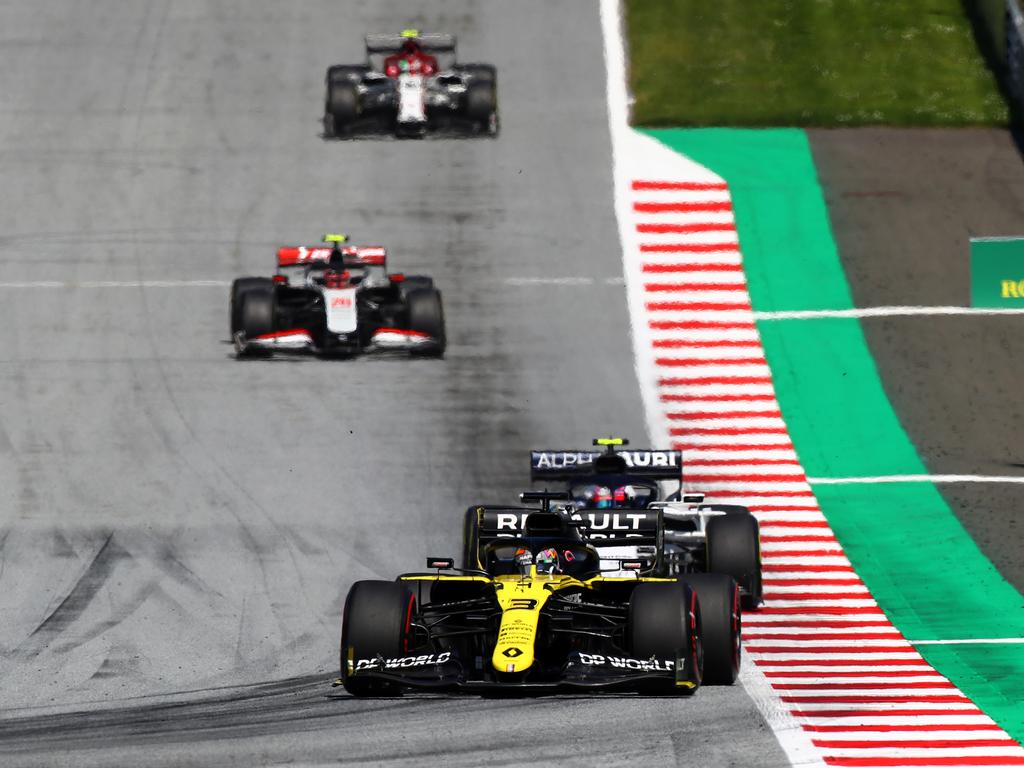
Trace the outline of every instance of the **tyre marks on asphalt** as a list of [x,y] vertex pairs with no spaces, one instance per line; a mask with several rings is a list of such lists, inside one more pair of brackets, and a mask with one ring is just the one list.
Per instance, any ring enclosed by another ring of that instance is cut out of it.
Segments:
[[793,446],[775,394],[748,293],[728,189],[720,179],[637,133],[617,147],[633,162],[625,179],[626,219],[620,222],[638,362],[654,440],[683,450],[685,487],[706,492],[710,501],[746,504],[761,524],[766,605],[744,617],[746,652],[783,706],[796,718],[823,764],[843,766],[1024,765],[1024,750],[947,679],[933,669],[885,616],[853,568],[821,512]]

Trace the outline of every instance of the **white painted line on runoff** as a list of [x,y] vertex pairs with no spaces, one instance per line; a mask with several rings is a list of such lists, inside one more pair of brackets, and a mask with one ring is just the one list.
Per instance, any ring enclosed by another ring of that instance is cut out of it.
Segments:
[[933,640],[907,640],[914,645],[948,645],[971,644],[1024,644],[1024,638],[986,638],[984,639],[955,639]]
[[231,285],[231,281],[221,280],[143,280],[141,281],[44,281],[0,282],[0,289],[29,289],[36,288],[59,289],[71,289],[86,288],[90,289],[107,288],[155,288],[208,287],[227,287]]
[[1001,309],[947,306],[884,306],[834,310],[805,310],[753,312],[754,319],[764,321],[804,320],[813,319],[889,317],[910,316],[952,316],[956,315],[977,316],[1000,315],[1017,315],[1024,314],[1024,309]]
[[813,485],[838,485],[861,484],[900,483],[1001,483],[1024,484],[1024,476],[995,476],[973,475],[935,475],[917,474],[915,475],[893,475],[869,477],[836,477],[832,478],[808,477],[807,482]]

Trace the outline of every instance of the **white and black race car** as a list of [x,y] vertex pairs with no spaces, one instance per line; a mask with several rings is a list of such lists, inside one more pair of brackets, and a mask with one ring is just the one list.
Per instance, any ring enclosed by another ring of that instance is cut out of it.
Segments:
[[420,137],[435,129],[446,129],[486,136],[496,136],[498,132],[496,68],[489,64],[456,64],[456,38],[451,35],[404,30],[401,34],[370,34],[365,37],[366,63],[358,65],[334,65],[327,70],[324,121],[325,138],[349,137],[359,133],[390,132],[399,136]]
[[[702,573],[726,573],[736,580],[745,609],[756,608],[762,601],[762,587],[759,524],[747,508],[739,505],[706,504],[704,494],[682,490],[683,470],[682,451],[672,450],[626,449],[629,441],[619,438],[598,438],[593,443],[605,450],[535,450],[531,452],[531,480],[562,484],[569,497],[568,511],[583,527],[592,542],[608,560],[643,560],[651,576],[673,577]],[[525,516],[524,510],[516,507],[475,506],[466,511],[464,562],[475,563],[483,546],[496,538],[519,535]],[[661,482],[678,481],[679,488],[663,496]]]
[[[350,355],[365,351],[404,350],[417,355],[440,356],[445,352],[446,338],[442,298],[431,277],[386,272],[386,250],[379,246],[345,246],[345,235],[329,235],[324,237],[325,246],[288,246],[278,249],[278,272],[271,277],[244,277],[233,281],[230,297],[230,332],[238,357],[264,355],[280,351],[310,351],[323,355]],[[291,279],[283,270],[301,271],[301,277]]]

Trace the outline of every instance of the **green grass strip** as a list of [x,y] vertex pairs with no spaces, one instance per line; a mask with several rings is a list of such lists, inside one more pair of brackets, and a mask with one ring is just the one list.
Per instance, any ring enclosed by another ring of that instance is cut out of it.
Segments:
[[645,0],[627,0],[625,7],[631,58],[631,86],[635,96],[634,123],[646,126],[829,126],[878,124],[918,126],[1006,125],[1009,112],[992,73],[985,66],[960,0]]
[[[818,501],[854,566],[894,624],[911,640],[1024,637],[1024,598],[999,575],[975,544],[932,483],[816,486]],[[801,130],[705,130],[646,130],[669,147],[714,170],[729,182],[753,305],[759,311],[850,308],[852,303],[806,136]],[[927,473],[888,400],[858,320],[854,318],[759,322],[759,329],[773,375],[780,405],[803,466],[809,476],[834,477]],[[1018,740],[1024,739],[1024,708],[1018,682],[1024,678],[1024,645],[982,646],[922,646],[924,656]]]

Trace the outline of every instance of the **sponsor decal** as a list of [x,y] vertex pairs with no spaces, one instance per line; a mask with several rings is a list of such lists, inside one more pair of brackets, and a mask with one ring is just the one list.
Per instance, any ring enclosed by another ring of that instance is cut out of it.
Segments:
[[675,671],[675,661],[670,659],[655,659],[643,660],[627,657],[622,657],[607,655],[578,653],[579,664],[590,666],[605,666],[617,669],[624,669],[638,671],[647,671],[670,672]]
[[[608,512],[591,510],[573,513],[572,519],[588,522],[590,535],[595,538],[600,538],[602,532],[639,535],[644,521],[648,516],[642,512]],[[510,534],[520,531],[525,527],[525,523],[528,512],[521,513],[495,513],[495,527],[499,535],[506,531]]]
[[[590,467],[601,453],[594,451],[536,451],[532,453],[534,470],[560,470]],[[628,468],[681,468],[680,452],[671,450],[623,450],[615,452],[623,458]]]
[[1001,298],[1024,298],[1024,280],[1001,280]]
[[982,237],[970,238],[971,306],[985,308],[1020,308],[1024,301],[1024,280],[1022,276],[1024,260],[1024,237],[1015,236],[1011,237]]
[[499,630],[497,641],[498,646],[509,646],[532,645],[535,633],[532,622],[526,621],[519,621],[506,617]]
[[332,309],[341,308],[347,308],[352,306],[353,301],[351,296],[335,296],[331,298],[330,305]]
[[416,656],[410,656],[394,658],[385,658],[381,657],[370,659],[357,659],[355,667],[356,671],[375,669],[380,670],[392,670],[428,666],[448,662],[451,658],[451,652],[445,652],[438,654],[427,654]]
[[510,647],[502,651],[502,655],[511,658],[515,658],[522,655],[523,651],[517,647]]

